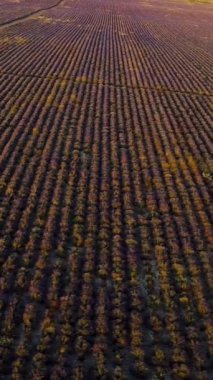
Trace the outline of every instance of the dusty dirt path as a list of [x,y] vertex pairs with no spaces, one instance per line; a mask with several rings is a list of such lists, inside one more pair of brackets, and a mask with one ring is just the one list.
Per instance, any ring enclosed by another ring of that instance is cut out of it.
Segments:
[[64,0],[59,0],[59,1],[52,5],[47,7],[43,7],[35,11],[29,13],[20,17],[18,17],[12,20],[1,23],[0,24],[0,29],[4,28],[5,27],[15,25],[19,23],[21,23],[25,21],[35,15],[39,14],[44,11],[47,11],[56,7],[63,3]]

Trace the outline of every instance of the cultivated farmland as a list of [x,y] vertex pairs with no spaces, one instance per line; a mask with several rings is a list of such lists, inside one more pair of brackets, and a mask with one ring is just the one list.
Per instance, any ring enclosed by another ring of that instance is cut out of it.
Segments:
[[181,0],[10,0],[0,0],[0,329],[0,380],[57,380],[61,379],[86,380],[94,379],[113,380],[209,380],[213,377],[212,278],[212,214],[211,195],[213,171],[212,145],[213,43],[211,22],[213,13],[212,3]]

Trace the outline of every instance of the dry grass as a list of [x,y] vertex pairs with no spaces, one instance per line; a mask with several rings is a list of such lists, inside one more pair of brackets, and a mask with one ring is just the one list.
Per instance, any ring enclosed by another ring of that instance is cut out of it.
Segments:
[[213,0],[187,0],[191,3],[196,4],[209,4],[213,5]]
[[28,41],[28,39],[24,37],[20,36],[4,36],[6,37],[1,37],[0,40],[0,44],[7,44],[9,45],[13,44],[22,45],[26,44]]

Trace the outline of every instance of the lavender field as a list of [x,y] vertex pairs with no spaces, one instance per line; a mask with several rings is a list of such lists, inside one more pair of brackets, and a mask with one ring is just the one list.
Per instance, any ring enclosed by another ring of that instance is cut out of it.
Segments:
[[211,380],[213,376],[212,264],[213,242],[212,215],[213,142],[212,115],[213,85],[213,41],[212,26],[213,6],[211,1],[181,0],[0,0],[0,380],[7,380],[93,380],[97,379],[110,380]]

